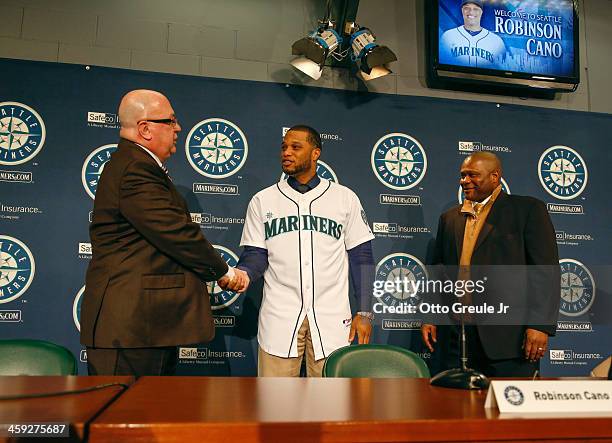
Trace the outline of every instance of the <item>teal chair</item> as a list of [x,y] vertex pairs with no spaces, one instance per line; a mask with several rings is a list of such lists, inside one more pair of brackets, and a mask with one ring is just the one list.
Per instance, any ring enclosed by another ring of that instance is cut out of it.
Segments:
[[77,375],[77,363],[73,354],[67,349],[61,346],[42,340],[16,339],[14,340],[0,340],[0,375],[4,376],[21,375],[52,376],[51,375]]
[[323,377],[344,377],[355,378],[359,377],[370,378],[396,378],[400,377],[429,378],[430,372],[423,359],[411,351],[396,346],[375,344],[365,344],[367,345],[349,346],[338,349],[329,355],[323,367]]

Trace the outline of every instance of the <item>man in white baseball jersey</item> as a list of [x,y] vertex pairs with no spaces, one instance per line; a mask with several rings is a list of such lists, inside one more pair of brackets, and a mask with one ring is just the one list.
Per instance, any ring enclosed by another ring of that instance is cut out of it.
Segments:
[[440,40],[439,63],[482,68],[497,69],[505,56],[506,48],[502,39],[494,33],[481,27],[480,23],[483,12],[483,0],[462,0],[462,10],[464,25],[450,29],[443,33]]
[[[357,335],[359,344],[370,342],[372,316],[370,306],[374,264],[371,245],[373,237],[358,197],[350,189],[317,176],[316,167],[321,151],[321,139],[316,130],[300,124],[291,128],[284,137],[281,147],[282,171],[290,177],[259,192],[249,202],[241,243],[245,248],[237,267],[248,272],[251,281],[264,277],[263,300],[259,315],[258,336],[258,375],[263,376],[299,376],[302,359],[306,353],[307,376],[320,376],[325,359],[331,352],[350,343]],[[356,294],[360,297],[361,310],[352,318],[349,300],[349,268]]]

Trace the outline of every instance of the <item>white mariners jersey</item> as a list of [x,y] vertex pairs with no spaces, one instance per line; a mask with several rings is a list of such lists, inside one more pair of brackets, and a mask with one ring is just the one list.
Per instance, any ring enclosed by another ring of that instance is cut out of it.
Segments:
[[305,317],[308,317],[316,360],[327,357],[332,351],[349,344],[348,340],[352,318],[348,294],[349,267],[347,251],[374,238],[369,227],[359,199],[350,189],[322,178],[320,182],[313,190],[303,194],[296,191],[284,180],[257,193],[249,203],[240,246],[251,246],[268,249],[268,267],[264,275],[263,299],[258,322],[258,341],[261,348],[269,354],[284,357],[297,357],[297,333]]
[[498,67],[506,52],[506,48],[502,39],[497,35],[483,28],[478,34],[472,35],[462,26],[445,31],[441,37],[439,46],[440,50],[439,55],[439,63],[473,67],[494,69]]

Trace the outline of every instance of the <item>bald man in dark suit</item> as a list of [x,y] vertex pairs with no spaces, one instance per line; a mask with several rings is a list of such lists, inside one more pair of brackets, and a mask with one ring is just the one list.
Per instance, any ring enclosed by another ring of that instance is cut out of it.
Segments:
[[[450,266],[457,270],[489,267],[490,272],[504,273],[506,286],[519,287],[512,278],[513,269],[523,269],[526,283],[522,291],[506,291],[510,296],[508,300],[516,307],[520,307],[527,324],[476,325],[467,327],[468,365],[488,376],[532,376],[539,367],[539,361],[546,351],[549,337],[555,334],[560,300],[560,277],[558,253],[554,229],[544,203],[534,198],[507,194],[501,190],[502,164],[495,154],[478,151],[466,158],[461,167],[461,186],[465,195],[464,203],[447,211],[440,217],[432,264]],[[439,344],[445,356],[445,367],[458,367],[458,335],[455,327],[445,327]],[[434,325],[424,324],[421,329],[423,342],[433,353],[438,337],[438,329]],[[498,296],[499,287],[488,291],[485,301]]]
[[81,343],[87,346],[89,375],[173,375],[177,363],[176,346],[210,341],[214,336],[214,327],[208,294],[205,282],[219,280],[240,289],[248,278],[244,272],[230,268],[203,235],[199,226],[191,222],[190,214],[185,201],[176,189],[167,173],[164,163],[176,150],[177,135],[181,129],[169,100],[157,91],[135,90],[123,97],[119,109],[121,128],[118,148],[104,168],[97,190],[90,232],[93,254],[87,273],[81,316]]

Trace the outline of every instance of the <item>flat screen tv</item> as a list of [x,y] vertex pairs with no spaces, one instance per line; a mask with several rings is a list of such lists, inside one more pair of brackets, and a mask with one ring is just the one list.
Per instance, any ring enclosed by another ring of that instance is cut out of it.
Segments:
[[425,0],[426,6],[428,57],[428,84],[433,87],[450,87],[454,84],[488,84],[513,89],[535,88],[552,91],[574,91],[579,83],[578,17],[576,1],[567,0]]

